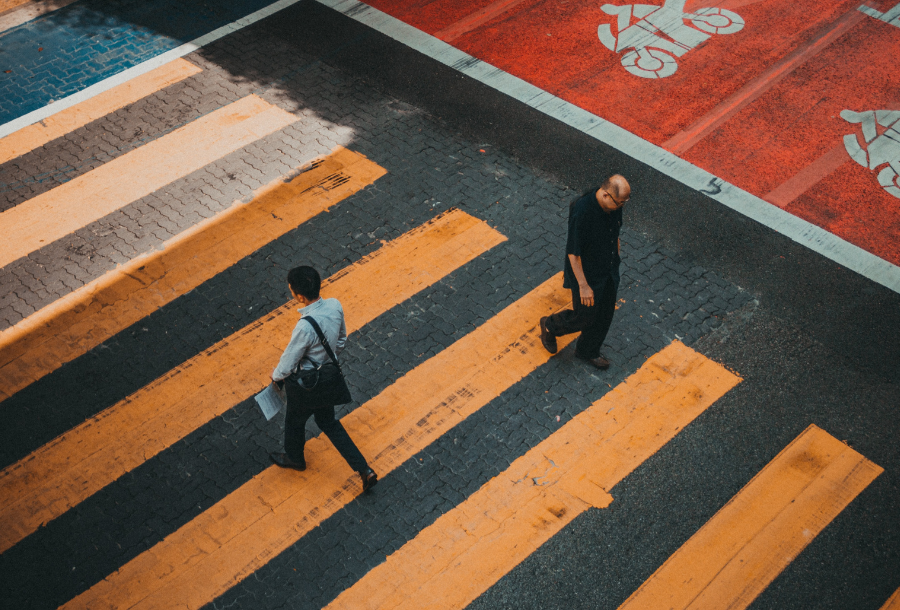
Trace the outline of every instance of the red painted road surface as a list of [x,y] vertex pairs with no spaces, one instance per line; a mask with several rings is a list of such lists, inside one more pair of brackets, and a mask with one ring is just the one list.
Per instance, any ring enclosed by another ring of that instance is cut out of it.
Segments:
[[574,104],[615,123],[730,182],[893,263],[900,264],[900,112],[900,77],[900,16],[891,23],[898,0],[867,2],[875,16],[860,11],[861,0],[689,0],[657,0],[645,5],[609,4],[588,0],[368,0],[371,5]]

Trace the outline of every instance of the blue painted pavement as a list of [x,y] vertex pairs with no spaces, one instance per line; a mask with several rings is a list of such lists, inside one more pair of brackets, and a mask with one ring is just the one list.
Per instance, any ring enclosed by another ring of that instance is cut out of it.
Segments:
[[0,34],[0,125],[74,93],[273,3],[273,0],[234,0],[214,4],[200,0],[80,0],[68,6]]

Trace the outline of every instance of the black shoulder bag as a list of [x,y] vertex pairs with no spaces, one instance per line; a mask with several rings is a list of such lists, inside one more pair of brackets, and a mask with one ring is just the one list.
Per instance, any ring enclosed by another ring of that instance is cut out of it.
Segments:
[[319,365],[312,369],[300,370],[290,377],[297,382],[302,391],[302,399],[304,406],[311,408],[318,408],[345,404],[352,401],[351,395],[342,373],[340,366],[324,334],[316,321],[311,317],[305,317],[316,333],[331,361]]

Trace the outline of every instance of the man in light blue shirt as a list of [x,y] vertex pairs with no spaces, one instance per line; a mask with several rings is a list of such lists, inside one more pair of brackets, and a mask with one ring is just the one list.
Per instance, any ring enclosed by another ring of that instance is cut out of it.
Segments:
[[317,426],[323,431],[350,466],[361,475],[364,492],[377,483],[377,475],[370,467],[340,422],[335,419],[334,405],[315,408],[303,404],[304,395],[294,375],[300,370],[314,369],[331,359],[308,318],[315,319],[336,357],[345,346],[347,335],[342,306],[337,299],[321,299],[320,294],[321,280],[317,271],[311,267],[301,266],[290,270],[288,277],[289,288],[293,296],[303,307],[299,310],[301,317],[294,329],[291,338],[272,375],[273,382],[287,390],[287,409],[285,423],[284,453],[270,453],[271,460],[278,466],[303,471],[306,467],[304,455],[305,437],[305,426],[310,416],[314,416]]

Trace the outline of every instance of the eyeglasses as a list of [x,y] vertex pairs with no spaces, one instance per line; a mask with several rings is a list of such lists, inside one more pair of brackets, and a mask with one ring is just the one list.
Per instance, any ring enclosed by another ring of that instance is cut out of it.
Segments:
[[630,198],[630,196],[621,201],[616,200],[609,192],[604,189],[603,189],[606,194],[609,198],[613,200],[616,205],[617,208],[622,207]]

